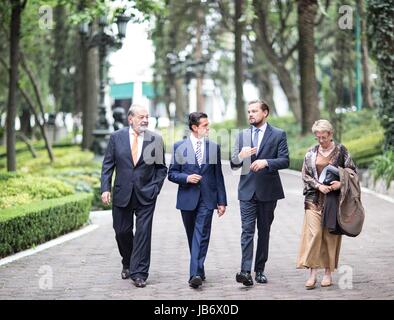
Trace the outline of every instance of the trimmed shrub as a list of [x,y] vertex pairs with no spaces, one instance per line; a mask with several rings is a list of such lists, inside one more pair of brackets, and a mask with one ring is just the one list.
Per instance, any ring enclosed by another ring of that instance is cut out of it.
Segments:
[[375,185],[378,179],[382,179],[384,180],[386,184],[386,188],[389,189],[392,181],[394,180],[394,151],[390,150],[384,153],[384,154],[377,157],[376,157],[372,166],[374,181]]
[[28,175],[23,176],[19,175],[8,175],[2,174],[2,178],[0,178],[0,209],[2,209],[35,201],[57,198],[63,197],[75,193],[73,187],[65,183],[54,178]]
[[66,233],[74,230],[85,224],[88,220],[93,195],[84,193],[60,198],[31,203],[26,205],[0,210],[0,258],[31,247],[52,239]]
[[350,141],[344,144],[347,148],[353,159],[355,163],[358,168],[366,168],[373,163],[375,157],[382,153],[383,140],[384,140],[383,134],[381,132],[377,133],[368,134],[364,135],[358,139]]

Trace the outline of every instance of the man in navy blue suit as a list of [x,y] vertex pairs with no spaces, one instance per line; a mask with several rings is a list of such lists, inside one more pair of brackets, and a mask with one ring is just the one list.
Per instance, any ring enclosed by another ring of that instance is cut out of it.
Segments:
[[[128,117],[129,127],[121,129],[111,134],[102,165],[101,184],[102,202],[108,205],[111,201],[111,183],[114,170],[116,170],[115,184],[112,190],[113,200],[112,210],[113,218],[113,225],[120,254],[121,254],[123,267],[121,273],[122,279],[131,278],[136,287],[145,287],[150,264],[151,238],[152,221],[157,197],[161,189],[167,173],[164,156],[164,145],[161,136],[147,129],[149,115],[145,107],[134,105],[129,108]],[[135,234],[133,234],[134,216],[135,214]]]
[[286,134],[283,130],[273,127],[266,122],[269,114],[269,106],[265,101],[250,101],[248,105],[249,128],[241,131],[236,140],[231,158],[231,166],[234,170],[242,168],[238,189],[238,198],[240,205],[242,229],[241,240],[242,255],[241,270],[236,276],[236,281],[246,286],[254,285],[251,272],[253,257],[253,241],[256,223],[257,223],[258,236],[254,270],[256,274],[255,279],[258,283],[267,283],[267,278],[264,273],[265,265],[268,258],[270,228],[274,218],[274,211],[278,200],[284,198],[283,190],[278,170],[289,167],[289,157]]
[[194,112],[189,115],[189,126],[191,133],[189,137],[181,141],[176,142],[173,149],[173,157],[169,168],[168,179],[173,182],[179,184],[178,191],[176,208],[181,210],[182,217],[187,236],[190,253],[190,271],[189,286],[195,289],[202,285],[202,282],[205,278],[204,262],[206,257],[210,237],[213,212],[216,208],[220,218],[225,212],[227,201],[224,180],[222,172],[221,163],[220,147],[215,143],[207,139],[209,128],[209,124],[207,114],[200,112]]

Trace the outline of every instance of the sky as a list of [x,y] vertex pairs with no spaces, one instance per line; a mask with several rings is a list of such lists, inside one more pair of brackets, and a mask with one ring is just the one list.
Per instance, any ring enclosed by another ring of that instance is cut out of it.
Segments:
[[109,74],[113,82],[116,83],[129,82],[138,80],[147,81],[151,81],[152,77],[152,71],[151,66],[154,61],[154,49],[151,40],[148,39],[148,24],[144,23],[136,24],[128,23],[125,38],[121,49],[110,54],[109,59],[111,66],[109,70]]

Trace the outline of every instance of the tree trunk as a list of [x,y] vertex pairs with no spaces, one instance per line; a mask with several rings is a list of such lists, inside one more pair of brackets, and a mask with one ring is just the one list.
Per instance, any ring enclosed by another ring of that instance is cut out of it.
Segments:
[[319,119],[320,115],[318,107],[318,103],[317,84],[315,70],[315,56],[314,33],[314,27],[317,10],[317,0],[298,0],[298,21],[299,43],[299,61],[301,85],[300,87],[301,97],[302,130],[302,134],[307,134],[310,130],[314,122]]
[[81,41],[79,36],[75,31],[75,35],[73,32],[73,37],[76,45],[73,58],[75,62],[76,69],[74,75],[74,82],[73,86],[74,96],[74,103],[75,107],[74,112],[75,114],[82,113],[83,107],[83,97],[82,90],[84,82],[83,81],[83,75],[84,67],[82,62],[83,58],[83,49]]
[[242,127],[246,125],[246,116],[245,105],[243,95],[243,71],[242,48],[242,39],[244,24],[241,20],[242,15],[243,11],[243,0],[235,0],[235,19],[234,23],[235,37],[235,43],[234,54],[235,52],[234,69],[235,73],[234,74],[236,97],[237,125],[238,127]]
[[[202,63],[202,44],[201,40],[204,24],[204,13],[200,5],[197,11],[197,18],[198,24],[196,30],[196,40],[195,57],[195,61]],[[201,112],[205,112],[204,98],[203,93],[203,72],[196,72],[196,101],[197,111]]]
[[86,73],[84,73],[83,82],[84,82],[82,96],[84,96],[83,115],[83,136],[82,149],[90,149],[93,143],[93,131],[95,128],[96,121],[98,117],[98,107],[97,109],[98,101],[99,79],[98,71],[99,63],[98,51],[97,48],[91,48],[90,50],[86,48],[84,49],[88,51],[84,57],[83,63],[86,69]]
[[257,35],[257,39],[268,61],[272,66],[276,72],[281,86],[289,102],[289,107],[297,121],[301,123],[301,109],[298,91],[289,71],[285,65],[286,61],[283,57],[279,57],[273,49],[267,33],[267,16],[269,1],[253,0],[253,4],[257,17],[256,23]]
[[365,105],[369,108],[373,108],[373,101],[371,92],[370,75],[368,60],[369,62],[369,56],[367,40],[367,24],[365,11],[364,4],[364,0],[357,0],[357,7],[359,11],[361,22],[361,37],[362,59],[363,81],[363,100]]
[[28,137],[21,132],[18,132],[16,136],[16,137],[24,142],[28,148],[33,158],[37,158],[37,155],[33,145],[32,144],[29,140]]
[[[21,64],[24,71],[25,71],[29,78],[31,84],[39,107],[43,121],[43,126],[45,126],[45,115],[44,106],[42,100],[38,83],[38,81],[36,80],[32,71],[29,67],[26,60],[24,54],[23,56],[23,52],[20,52]],[[51,145],[47,139],[45,134],[44,132],[43,138],[46,139],[45,143],[50,161],[50,162],[54,162],[54,158],[52,150]]]
[[31,112],[26,108],[25,107],[22,109],[22,113],[20,116],[21,129],[20,130],[27,138],[31,138],[32,136],[32,129],[30,121],[31,116]]
[[42,122],[44,123],[41,123],[37,112],[36,111],[32,100],[25,90],[19,87],[19,90],[24,98],[34,116],[36,124],[39,126],[41,133],[43,139],[51,162],[53,162],[54,159],[50,143],[49,142],[46,134],[44,124],[45,126],[45,121]]
[[276,69],[279,82],[287,98],[289,105],[289,107],[293,114],[296,120],[301,123],[301,108],[298,90],[297,89],[292,78],[291,77],[290,73],[284,66],[279,64],[280,65],[276,65]]
[[66,18],[66,11],[64,5],[57,5],[54,9],[54,15],[55,27],[52,31],[53,43],[53,66],[51,74],[51,81],[50,86],[51,86],[55,102],[55,112],[61,111],[61,106],[62,96],[64,93],[64,79],[65,57],[66,52],[64,47],[67,41],[68,33],[65,20]]
[[26,1],[22,3],[18,0],[12,0],[10,1],[12,8],[10,26],[10,62],[9,77],[8,100],[7,108],[6,129],[7,160],[7,171],[16,171],[16,151],[15,147],[16,139],[15,125],[16,109],[16,92],[18,83],[19,45],[21,21],[21,14]]
[[273,115],[277,115],[277,113],[273,97],[273,90],[272,83],[270,77],[270,72],[269,70],[264,68],[264,69],[257,73],[257,77],[259,85],[259,94],[261,98],[262,99],[267,102],[270,107],[270,114]]
[[181,78],[175,80],[175,106],[176,104],[175,121],[178,123],[184,123],[186,112],[190,111],[185,109],[187,105],[188,107],[188,102],[184,103],[190,98],[187,95],[185,98],[184,89],[184,83],[183,79],[179,79]]

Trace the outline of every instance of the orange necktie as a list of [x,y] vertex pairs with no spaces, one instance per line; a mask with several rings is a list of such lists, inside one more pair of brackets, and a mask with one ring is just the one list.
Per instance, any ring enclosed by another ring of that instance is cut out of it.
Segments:
[[137,163],[138,151],[138,136],[133,130],[133,135],[134,137],[132,147],[132,157],[134,165],[138,164]]

